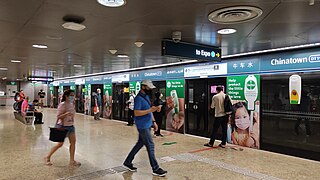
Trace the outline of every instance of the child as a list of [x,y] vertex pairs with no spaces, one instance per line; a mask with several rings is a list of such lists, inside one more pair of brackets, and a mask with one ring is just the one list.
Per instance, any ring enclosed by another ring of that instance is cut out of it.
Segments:
[[257,116],[259,115],[255,115],[253,118],[253,128],[252,132],[249,132],[250,124],[250,118],[248,110],[246,108],[246,103],[244,102],[238,102],[233,105],[234,111],[236,113],[233,113],[231,119],[231,123],[233,131],[231,137],[233,144],[235,144],[243,146],[255,148],[259,148],[259,126],[257,120]]

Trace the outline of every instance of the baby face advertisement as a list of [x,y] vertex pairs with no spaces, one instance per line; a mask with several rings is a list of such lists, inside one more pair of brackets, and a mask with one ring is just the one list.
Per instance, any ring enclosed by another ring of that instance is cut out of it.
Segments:
[[184,133],[184,125],[185,121],[184,108],[184,95],[185,87],[184,80],[182,79],[180,80],[167,80],[166,83],[166,130],[175,132]]
[[233,113],[229,117],[227,135],[227,142],[232,144],[259,149],[260,147],[260,117],[259,113],[260,105],[260,75],[246,75],[244,76],[232,76],[227,78],[227,93],[230,97],[233,105]]

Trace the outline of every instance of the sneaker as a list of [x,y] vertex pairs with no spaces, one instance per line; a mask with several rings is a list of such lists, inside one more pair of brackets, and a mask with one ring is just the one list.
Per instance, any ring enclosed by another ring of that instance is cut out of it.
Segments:
[[128,168],[131,172],[133,172],[137,171],[137,168],[135,167],[131,164],[132,165],[123,164],[124,166]]
[[167,173],[168,172],[160,168],[158,170],[154,171],[153,170],[153,175],[162,177],[166,176]]
[[219,147],[224,148],[226,148],[226,146],[222,144],[219,144]]

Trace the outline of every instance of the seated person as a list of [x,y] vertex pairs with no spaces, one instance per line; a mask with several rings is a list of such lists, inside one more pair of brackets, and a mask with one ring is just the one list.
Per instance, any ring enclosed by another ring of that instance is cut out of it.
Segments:
[[35,120],[34,124],[43,124],[42,117],[43,119],[43,115],[42,112],[41,112],[36,109],[35,110],[35,106],[36,106],[38,101],[36,100],[35,100],[31,103],[33,104],[29,104],[27,113],[29,112],[33,112],[34,117],[35,115]]
[[27,114],[28,103],[29,97],[23,97],[22,102],[21,108],[21,112],[23,116],[26,116]]

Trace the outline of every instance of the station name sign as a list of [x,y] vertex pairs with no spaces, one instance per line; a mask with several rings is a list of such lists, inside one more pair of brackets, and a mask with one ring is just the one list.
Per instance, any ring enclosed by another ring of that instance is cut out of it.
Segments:
[[165,56],[182,57],[180,58],[195,59],[205,61],[221,61],[221,49],[218,47],[204,45],[182,42],[174,42],[170,40],[163,40],[162,43],[162,55]]

